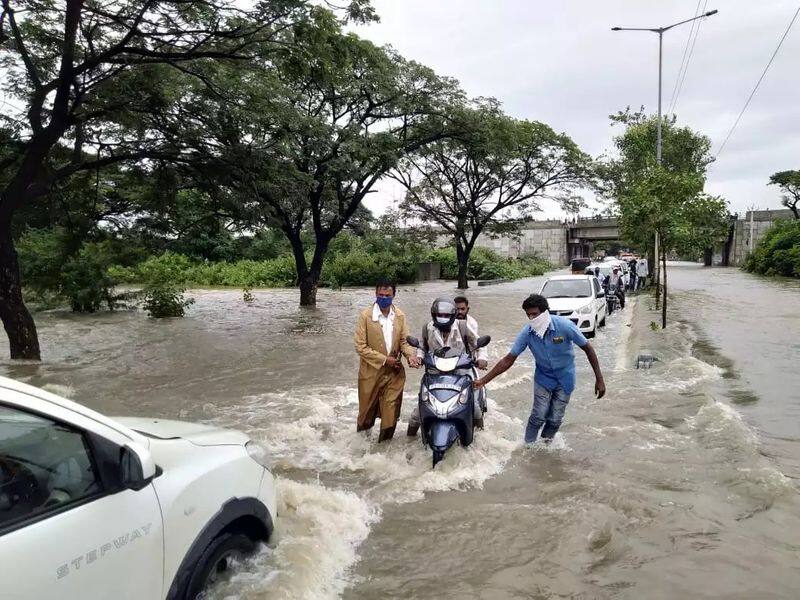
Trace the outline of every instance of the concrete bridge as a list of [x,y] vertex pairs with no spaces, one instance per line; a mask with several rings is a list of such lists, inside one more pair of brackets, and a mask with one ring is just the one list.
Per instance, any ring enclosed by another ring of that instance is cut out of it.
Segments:
[[589,217],[570,220],[552,220],[530,221],[522,225],[516,235],[509,235],[494,239],[485,236],[478,239],[477,245],[491,249],[503,255],[515,258],[534,254],[556,265],[567,265],[573,257],[591,256],[595,243],[602,241],[619,241],[619,228],[616,218],[593,218]]
[[[590,217],[570,220],[552,220],[530,221],[522,225],[516,235],[508,235],[495,239],[480,237],[477,245],[489,248],[505,256],[516,257],[534,254],[556,265],[567,265],[573,258],[591,256],[595,245],[599,242],[609,242],[620,241],[619,227],[616,218],[598,217]],[[706,259],[708,264],[740,266],[749,252],[755,247],[766,231],[777,220],[794,218],[791,210],[780,210],[748,211],[744,216],[732,215],[728,239],[708,253]]]

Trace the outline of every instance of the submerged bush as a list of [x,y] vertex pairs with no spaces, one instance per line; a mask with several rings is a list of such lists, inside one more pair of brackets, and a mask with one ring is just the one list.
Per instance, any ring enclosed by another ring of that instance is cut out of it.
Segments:
[[[111,267],[107,273],[117,281],[150,285],[193,286],[221,286],[247,288],[266,287],[292,287],[298,283],[294,258],[290,254],[262,261],[245,259],[234,262],[199,262],[172,252],[167,252],[151,257],[135,267]],[[378,279],[387,278],[401,284],[415,282],[418,262],[434,261],[442,264],[442,278],[454,280],[457,276],[457,264],[453,247],[424,252],[419,246],[381,243],[371,238],[360,238],[349,234],[333,246],[323,265],[321,285],[337,289],[343,286],[370,286]],[[476,247],[470,260],[469,275],[470,279],[514,279],[539,275],[552,268],[547,262],[535,257],[526,257],[517,259],[505,258],[488,249]]]
[[[548,262],[534,256],[522,257],[517,259],[503,257],[497,253],[487,248],[478,247],[473,249],[470,258],[468,268],[468,279],[516,279],[541,275],[553,268]],[[441,266],[441,276],[445,279],[458,279],[458,265],[455,248],[442,248],[430,252],[426,258],[431,261],[439,262]]]
[[17,244],[23,280],[33,302],[49,308],[66,301],[75,312],[94,312],[106,305],[111,311],[120,304],[123,297],[115,293],[114,289],[118,281],[108,269],[117,256],[110,240],[84,242],[77,247],[63,229],[47,230],[30,230],[23,234]]
[[152,318],[184,317],[186,307],[194,303],[194,299],[190,298],[186,299],[184,297],[185,290],[181,288],[167,284],[155,284],[145,288],[143,307]]

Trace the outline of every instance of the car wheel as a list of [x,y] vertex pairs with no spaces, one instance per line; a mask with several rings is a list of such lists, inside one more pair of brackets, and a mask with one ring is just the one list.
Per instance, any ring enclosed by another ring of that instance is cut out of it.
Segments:
[[606,325],[606,316],[605,314],[599,324],[600,327],[605,327]]
[[232,561],[241,559],[255,550],[255,544],[247,535],[240,533],[222,533],[213,540],[200,557],[188,582],[185,598],[189,600],[195,600],[202,593],[219,580],[222,575],[230,570]]

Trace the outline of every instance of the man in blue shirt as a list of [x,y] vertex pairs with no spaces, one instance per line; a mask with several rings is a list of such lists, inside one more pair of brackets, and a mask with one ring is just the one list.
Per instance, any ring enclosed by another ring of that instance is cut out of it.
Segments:
[[534,392],[533,407],[525,430],[525,443],[535,443],[541,427],[541,437],[546,444],[551,441],[560,427],[569,398],[574,390],[576,377],[573,349],[573,343],[585,352],[596,377],[595,392],[599,399],[605,395],[605,385],[597,357],[593,348],[574,323],[565,317],[550,315],[547,298],[534,293],[524,301],[522,307],[531,321],[518,335],[509,353],[497,363],[493,369],[482,378],[475,381],[474,386],[479,389],[510,368],[525,349],[530,349],[535,359]]

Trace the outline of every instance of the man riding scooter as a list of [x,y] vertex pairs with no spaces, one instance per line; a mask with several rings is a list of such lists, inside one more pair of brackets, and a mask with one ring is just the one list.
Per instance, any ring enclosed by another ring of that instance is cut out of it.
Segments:
[[[471,354],[477,349],[477,338],[467,325],[466,320],[456,320],[457,310],[454,302],[446,298],[439,298],[432,303],[431,310],[432,320],[424,326],[420,342],[422,347],[418,349],[418,357],[423,358],[429,352],[433,352],[445,347]],[[410,418],[407,432],[408,436],[416,436],[420,425],[419,408],[415,407]],[[481,427],[486,404],[484,398],[475,403],[473,419],[477,422],[477,426]],[[484,359],[480,359],[480,366],[485,368]]]
[[625,303],[625,283],[620,271],[619,267],[615,266],[612,271],[613,272],[606,277],[603,286],[606,295],[613,294],[618,298],[621,309],[624,309]]

